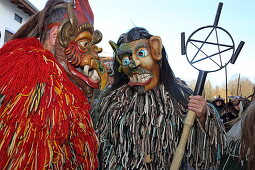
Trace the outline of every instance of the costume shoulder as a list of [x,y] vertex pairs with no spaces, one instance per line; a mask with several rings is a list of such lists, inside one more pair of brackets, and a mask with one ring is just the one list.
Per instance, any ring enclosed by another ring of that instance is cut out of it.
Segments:
[[55,60],[52,54],[48,51],[43,49],[43,47],[39,40],[35,38],[27,38],[21,39],[13,40],[4,45],[0,50],[0,85],[1,89],[0,93],[5,93],[5,97],[9,97],[15,95],[20,92],[20,89],[26,86],[31,86],[29,87],[35,86],[39,82],[43,82],[50,83],[48,77],[51,73],[52,69],[52,64],[49,64],[46,60],[46,55],[48,60]]
[[98,97],[96,98],[98,99],[95,99],[92,105],[90,114],[93,122],[93,124],[96,128],[96,123],[97,125],[99,118],[99,114],[101,113],[99,113],[101,108],[100,107],[101,104],[103,99],[110,93],[110,88],[109,86],[107,87],[101,91]]
[[190,88],[185,81],[177,77],[175,79],[176,84],[178,85],[181,90],[185,92],[185,95],[191,95],[193,92]]
[[80,89],[69,80],[64,70],[57,62],[53,55],[48,50],[44,50],[40,42],[35,38],[24,39],[11,41],[4,46],[0,51],[0,143],[0,169],[7,167],[11,169],[59,169],[60,166],[64,169],[95,169],[97,166],[97,140],[89,113],[90,105]]

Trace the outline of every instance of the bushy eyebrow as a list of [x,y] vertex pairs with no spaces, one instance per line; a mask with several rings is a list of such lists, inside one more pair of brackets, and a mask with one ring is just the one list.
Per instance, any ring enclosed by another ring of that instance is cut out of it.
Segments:
[[140,42],[136,45],[135,50],[138,50],[140,48],[149,48],[148,44],[141,42]]

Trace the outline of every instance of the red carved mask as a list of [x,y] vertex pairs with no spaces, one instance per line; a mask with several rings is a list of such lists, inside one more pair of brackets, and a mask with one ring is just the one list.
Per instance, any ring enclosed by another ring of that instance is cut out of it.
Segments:
[[[67,5],[67,12],[66,16],[61,23],[59,27],[58,35],[59,43],[62,47],[63,53],[61,52],[56,53],[56,56],[68,74],[70,79],[85,91],[88,90],[88,86],[91,88],[98,88],[102,89],[106,86],[108,77],[106,69],[102,61],[98,55],[103,49],[96,46],[102,39],[102,35],[100,31],[94,29],[93,25],[94,19],[93,13],[87,0],[76,0]],[[59,51],[62,48],[58,48]],[[64,57],[60,55],[65,55]]]

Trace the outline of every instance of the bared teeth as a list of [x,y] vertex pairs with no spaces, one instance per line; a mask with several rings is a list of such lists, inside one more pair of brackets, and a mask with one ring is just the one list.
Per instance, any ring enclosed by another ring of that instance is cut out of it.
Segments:
[[94,70],[91,71],[90,70],[88,75],[90,78],[93,74],[93,73]]
[[85,75],[88,76],[89,76],[89,65],[85,65],[83,70]]
[[136,74],[132,77],[134,77],[134,81],[137,82],[138,82],[138,78],[139,76],[140,75]]
[[99,75],[97,71],[93,69],[91,69],[89,65],[85,65],[83,69],[84,74],[89,77],[91,77],[92,80],[96,81],[100,81],[100,79]]
[[99,81],[100,79],[100,78],[96,70],[93,70],[93,72],[92,77],[91,75],[92,80]]
[[149,74],[136,74],[131,77],[129,77],[130,81],[130,82],[135,83],[142,83],[148,81],[151,77],[151,75]]
[[130,81],[130,82],[134,82],[133,77],[129,77]]
[[137,75],[137,82],[144,82],[143,79],[143,75],[139,75],[138,77]]

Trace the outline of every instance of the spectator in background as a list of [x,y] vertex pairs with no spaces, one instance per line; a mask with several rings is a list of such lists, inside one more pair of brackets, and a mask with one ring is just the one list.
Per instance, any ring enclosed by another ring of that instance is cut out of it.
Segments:
[[230,101],[227,103],[222,115],[221,114],[221,118],[223,121],[224,125],[226,129],[227,132],[237,120],[234,120],[237,118],[241,116],[243,112],[247,107],[248,103],[246,102],[245,101],[243,97],[239,96],[230,96]]
[[225,100],[224,99],[220,97],[220,94],[218,97],[214,99],[212,103],[215,107],[220,115],[221,115],[221,114],[223,111],[225,107]]

